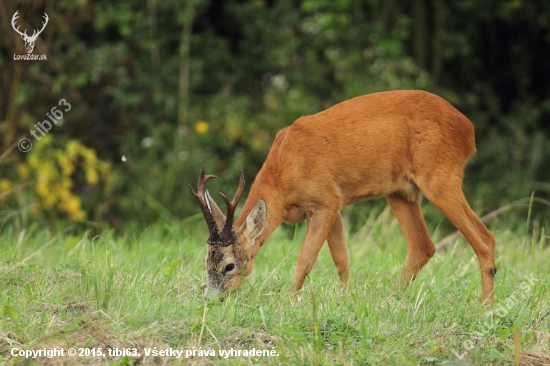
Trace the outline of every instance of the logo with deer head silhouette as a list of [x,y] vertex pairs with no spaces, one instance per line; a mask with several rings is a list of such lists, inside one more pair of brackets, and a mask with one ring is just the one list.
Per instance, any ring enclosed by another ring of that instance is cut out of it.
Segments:
[[25,43],[25,47],[28,54],[32,53],[34,48],[37,37],[42,33],[47,24],[49,19],[48,15],[45,12],[43,17],[45,20],[42,24],[42,28],[38,31],[34,30],[32,35],[28,36],[26,28],[24,32],[19,31],[19,26],[16,27],[16,20],[19,16],[17,10],[13,15],[11,23],[13,28],[17,33],[21,35],[22,38]]

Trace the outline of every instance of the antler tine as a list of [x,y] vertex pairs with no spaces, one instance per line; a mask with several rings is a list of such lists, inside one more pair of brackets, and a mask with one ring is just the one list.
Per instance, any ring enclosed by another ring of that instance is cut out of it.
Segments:
[[205,185],[208,180],[217,177],[213,175],[205,175],[203,162],[201,160],[201,164],[198,182],[198,194],[194,192],[194,191],[191,186],[192,185],[189,185],[192,192],[194,196],[202,201],[201,203],[207,204],[205,203],[207,203],[205,195]]
[[25,29],[25,33],[21,33],[23,32],[19,31],[19,27],[18,25],[16,29],[16,20],[19,16],[18,13],[18,9],[14,14],[12,18],[12,22],[11,23],[13,28],[17,33],[21,35],[21,36],[26,35],[26,31]]
[[209,243],[218,241],[218,230],[207,199],[205,193],[205,188],[206,182],[210,179],[217,177],[213,175],[205,175],[204,170],[204,165],[201,160],[201,165],[198,182],[198,193],[195,192],[189,183],[189,187],[191,192],[198,202],[209,229],[210,234],[210,238],[208,240]]
[[220,192],[220,194],[224,200],[226,204],[227,208],[227,215],[226,219],[221,236],[223,241],[227,241],[230,239],[233,222],[234,215],[238,202],[243,191],[245,186],[244,172],[240,169],[240,179],[238,188],[232,201],[230,202],[224,194]]

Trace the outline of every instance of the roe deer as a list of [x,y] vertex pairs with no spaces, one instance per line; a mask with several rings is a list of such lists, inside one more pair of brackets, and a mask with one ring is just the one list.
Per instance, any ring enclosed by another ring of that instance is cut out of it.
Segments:
[[349,258],[340,210],[343,206],[361,200],[386,196],[407,242],[408,255],[400,276],[400,283],[407,285],[434,254],[435,249],[422,216],[419,204],[421,193],[441,210],[466,238],[477,256],[481,269],[483,299],[491,303],[496,269],[494,262],[494,237],[468,205],[461,188],[464,167],[475,150],[474,127],[466,117],[442,98],[424,91],[390,91],[361,96],[341,103],[314,115],[299,118],[291,125],[278,132],[265,162],[252,185],[240,216],[233,225],[234,211],[245,185],[242,171],[238,189],[232,203],[222,194],[228,209],[227,219],[205,189],[205,182],[215,176],[205,175],[202,162],[197,193],[189,186],[203,213],[210,232],[206,262],[208,277],[207,297],[216,297],[237,289],[243,279],[251,272],[254,261],[261,247],[281,222],[296,223],[308,218],[307,232],[297,260],[293,284],[294,291],[300,290],[326,239],[340,279],[345,286],[349,279]]

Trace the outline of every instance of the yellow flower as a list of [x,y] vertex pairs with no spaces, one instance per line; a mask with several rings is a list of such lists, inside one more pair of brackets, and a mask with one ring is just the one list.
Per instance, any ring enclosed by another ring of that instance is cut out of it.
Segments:
[[8,192],[12,187],[11,181],[9,179],[5,178],[1,178],[0,181],[0,204],[5,202],[5,201],[7,197],[7,193],[5,197],[2,197],[2,193]]
[[86,213],[81,209],[81,205],[80,201],[76,196],[68,195],[62,198],[64,199],[59,203],[59,207],[60,211],[64,211],[68,215],[70,219],[77,221],[86,219]]
[[28,179],[30,175],[30,170],[28,165],[24,163],[22,163],[17,166],[17,171],[19,176],[24,180]]
[[98,174],[96,170],[92,169],[87,169],[86,172],[86,180],[89,185],[94,186],[98,183]]
[[195,126],[195,129],[197,133],[202,134],[206,133],[208,131],[209,127],[208,123],[204,121],[198,121]]
[[[77,221],[86,219],[86,213],[81,206],[81,202],[73,191],[75,172],[84,172],[87,184],[94,186],[100,182],[105,182],[104,192],[112,186],[113,177],[109,163],[99,160],[94,149],[88,148],[76,140],[69,141],[64,148],[59,149],[48,145],[51,141],[46,140],[46,144],[39,149],[31,151],[27,156],[27,164],[23,163],[18,166],[18,175],[25,180],[33,177],[35,182],[34,186],[37,197],[37,202],[33,207],[32,212],[37,215],[54,208],[60,213],[66,215],[69,219]],[[0,193],[8,187],[9,181],[0,178]]]
[[1,178],[0,181],[0,193],[3,192],[5,192],[11,189],[12,187],[12,185],[9,179],[5,178]]

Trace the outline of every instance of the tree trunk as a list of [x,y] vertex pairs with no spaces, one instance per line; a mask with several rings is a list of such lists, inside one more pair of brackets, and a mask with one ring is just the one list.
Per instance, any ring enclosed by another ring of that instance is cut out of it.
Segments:
[[184,21],[180,41],[180,52],[179,81],[178,104],[178,123],[180,126],[188,123],[189,88],[189,74],[190,52],[191,32],[198,2],[196,1],[187,1],[184,11]]
[[441,50],[442,44],[442,37],[444,21],[443,7],[440,1],[436,0],[433,3],[433,10],[434,28],[432,38],[431,72],[432,79],[435,85],[438,83],[441,75],[442,63],[442,54]]
[[413,0],[412,7],[413,33],[413,46],[414,56],[418,65],[423,69],[427,69],[429,50],[430,44],[429,33],[428,14],[429,10],[427,0]]

